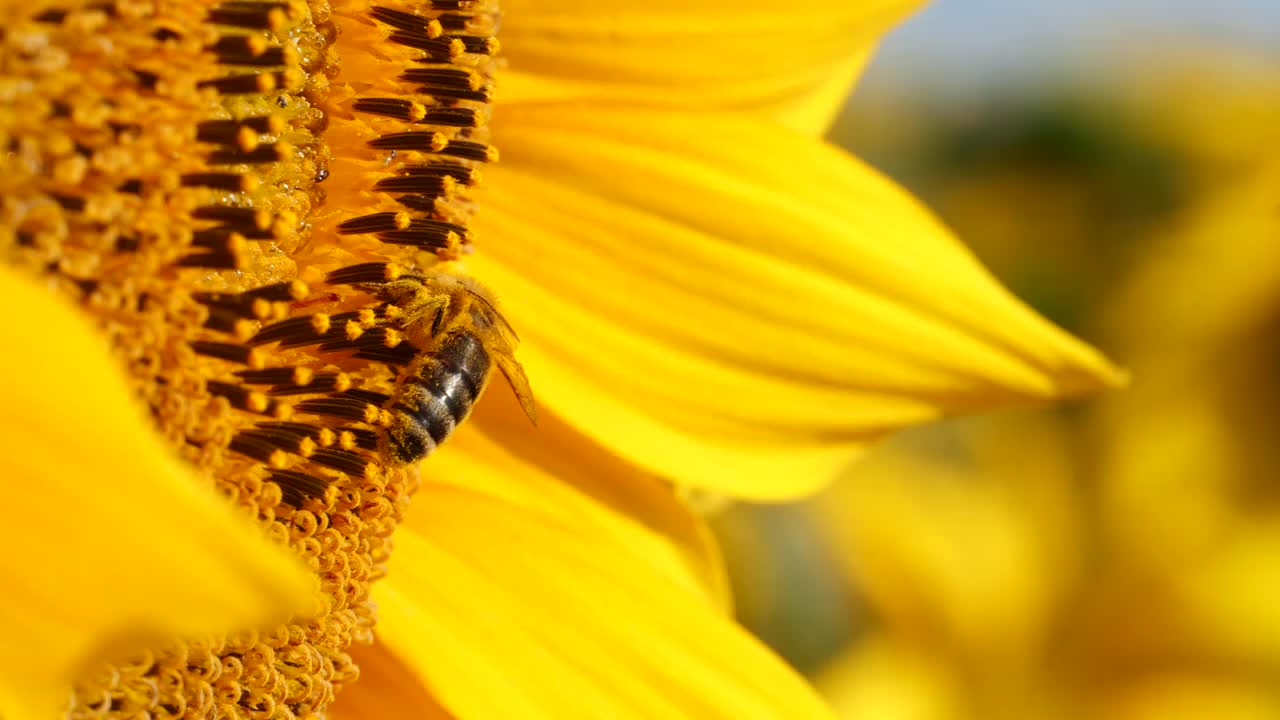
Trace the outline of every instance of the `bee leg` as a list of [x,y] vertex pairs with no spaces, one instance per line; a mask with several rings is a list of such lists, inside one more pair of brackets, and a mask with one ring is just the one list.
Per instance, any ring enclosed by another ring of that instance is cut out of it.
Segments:
[[442,306],[438,308],[432,322],[432,326],[431,333],[433,337],[437,337],[439,335],[445,316],[446,307],[448,303],[444,303]]
[[439,329],[438,325],[447,314],[451,299],[446,295],[441,296],[421,297],[415,298],[413,302],[401,306],[403,312],[402,323],[407,324],[429,323],[431,327],[431,335],[435,335]]

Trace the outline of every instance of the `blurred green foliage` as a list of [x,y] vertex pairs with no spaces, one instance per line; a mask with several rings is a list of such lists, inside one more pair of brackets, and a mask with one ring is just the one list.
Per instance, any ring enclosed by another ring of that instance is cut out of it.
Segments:
[[1096,299],[1131,267],[1154,228],[1180,210],[1194,194],[1193,176],[1178,148],[1149,132],[1146,118],[1133,116],[1132,103],[1108,94],[1090,94],[1070,83],[1047,83],[1031,93],[1010,93],[967,104],[922,96],[880,107],[853,104],[830,137],[897,179],[932,207],[1013,291],[1056,322],[1073,331],[1082,331]]

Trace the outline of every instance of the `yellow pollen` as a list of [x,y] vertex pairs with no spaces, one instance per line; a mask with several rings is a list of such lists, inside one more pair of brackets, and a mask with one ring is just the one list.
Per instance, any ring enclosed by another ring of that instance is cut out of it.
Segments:
[[269,12],[267,27],[272,31],[278,33],[286,26],[288,19],[283,10],[275,9]]
[[236,143],[240,150],[246,153],[249,153],[259,148],[259,140],[257,132],[247,127],[243,127],[237,132],[236,139]]
[[265,412],[269,406],[269,399],[261,393],[254,392],[249,394],[246,403],[249,410],[253,412],[260,413]]
[[329,315],[322,313],[317,313],[311,317],[311,327],[316,335],[322,335],[328,332],[331,324],[331,320]]
[[258,298],[253,301],[251,310],[253,315],[260,320],[265,320],[273,316],[273,303],[262,298]]
[[236,340],[242,343],[246,342],[253,336],[257,329],[257,323],[247,319],[240,319],[235,322],[232,333]]
[[352,380],[350,376],[345,373],[339,373],[335,379],[335,390],[339,392],[345,392],[352,388]]

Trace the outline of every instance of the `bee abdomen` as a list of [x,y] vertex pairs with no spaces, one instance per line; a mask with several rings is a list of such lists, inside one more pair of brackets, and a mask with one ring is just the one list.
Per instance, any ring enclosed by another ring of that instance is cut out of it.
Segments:
[[391,401],[392,421],[386,432],[386,450],[391,460],[398,463],[412,463],[427,455],[446,440],[467,417],[485,385],[490,367],[489,355],[479,340],[472,333],[459,333],[446,339],[437,350],[424,358]]

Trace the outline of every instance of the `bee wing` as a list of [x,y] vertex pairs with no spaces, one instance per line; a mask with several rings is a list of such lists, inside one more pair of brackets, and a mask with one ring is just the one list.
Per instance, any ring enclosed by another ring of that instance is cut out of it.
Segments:
[[518,400],[524,412],[533,424],[537,425],[537,414],[533,396],[527,376],[519,362],[514,358],[514,351],[519,342],[519,338],[514,329],[507,320],[488,299],[478,293],[472,292],[473,296],[480,301],[483,311],[473,313],[472,317],[478,327],[486,327],[489,331],[494,352],[490,355],[503,374]]
[[511,354],[502,353],[495,356],[496,363],[519,401],[524,412],[531,422],[536,426],[537,422],[536,407],[528,379],[521,365]]

